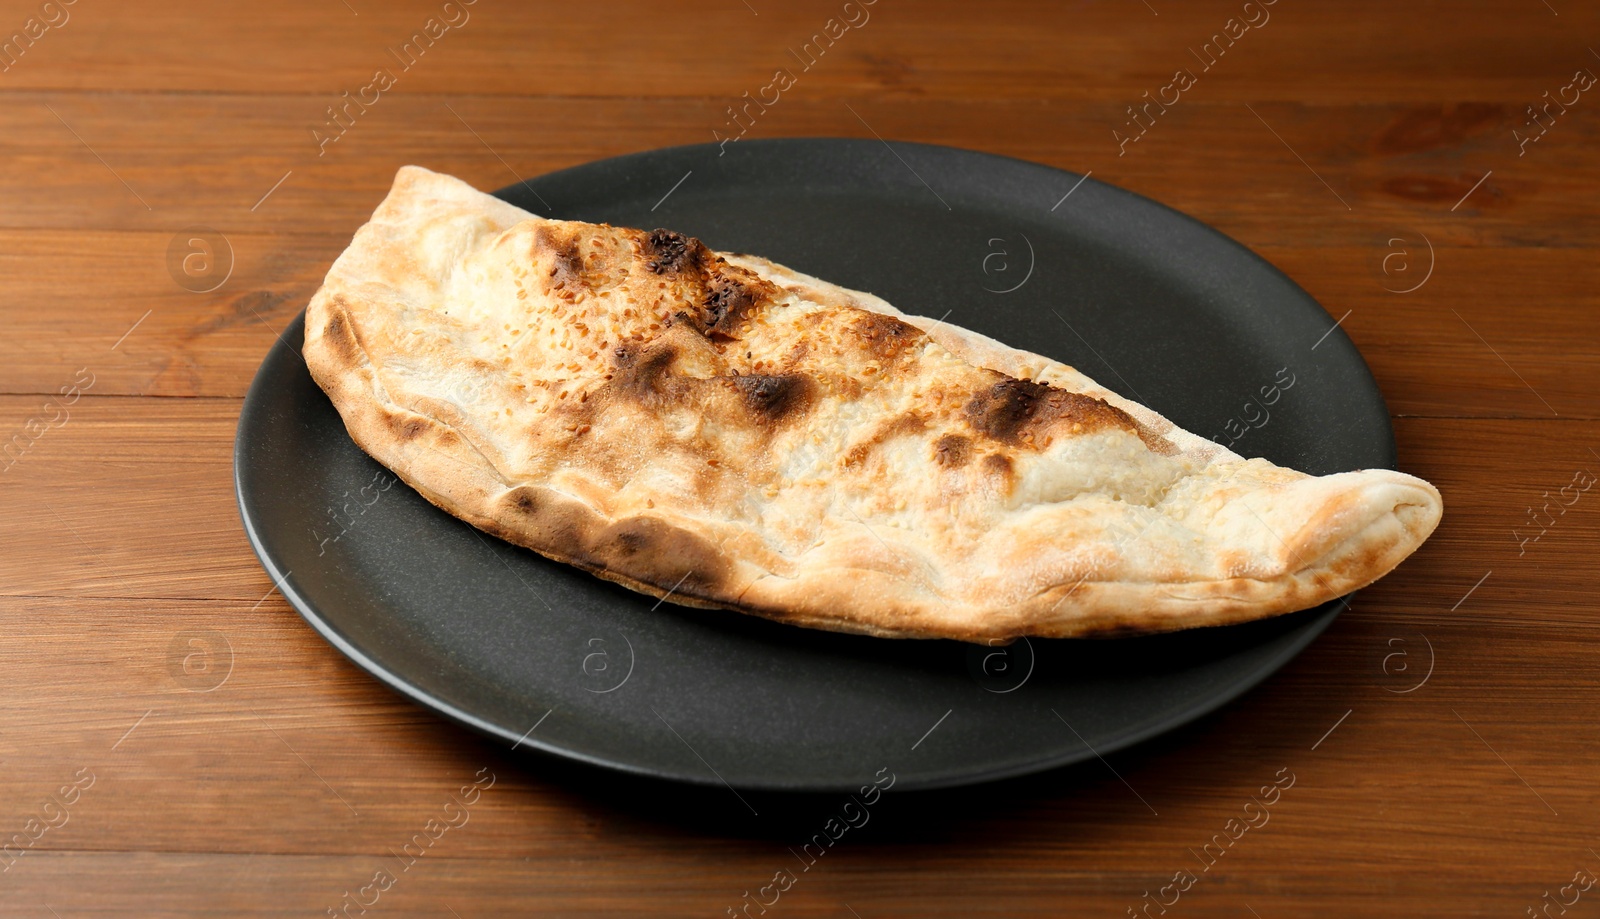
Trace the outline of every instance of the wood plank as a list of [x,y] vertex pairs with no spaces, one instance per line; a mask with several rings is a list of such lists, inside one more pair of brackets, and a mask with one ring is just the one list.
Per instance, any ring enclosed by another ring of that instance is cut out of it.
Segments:
[[[1504,1],[1460,10],[1439,1],[1403,7],[1367,0],[1326,8],[1296,2],[1245,9],[1237,0],[1071,4],[924,2],[857,3],[848,12],[839,0],[717,2],[686,12],[675,5],[623,0],[603,6],[552,8],[504,3],[468,4],[445,14],[438,0],[320,2],[297,0],[276,5],[268,18],[249,8],[193,6],[181,13],[155,0],[139,0],[104,9],[69,6],[70,19],[43,34],[1,77],[5,87],[129,91],[304,93],[331,101],[370,82],[376,69],[390,69],[398,92],[657,97],[704,96],[730,102],[769,83],[776,69],[790,68],[798,92],[838,97],[1112,99],[1124,106],[1170,82],[1176,69],[1190,68],[1199,80],[1193,91],[1212,101],[1269,98],[1345,102],[1473,99],[1525,105],[1585,64],[1584,36],[1600,32],[1597,11],[1569,2],[1558,16],[1543,4]],[[422,53],[391,54],[433,17],[458,23]],[[37,14],[37,3],[12,0],[0,8],[0,26],[9,34]],[[819,37],[833,18],[855,28],[833,27],[837,43]],[[1232,18],[1236,44],[1222,36]],[[802,50],[808,39],[826,52]]]
[[1600,331],[1587,317],[1588,291],[1600,286],[1600,265],[1577,249],[1431,247],[1431,229],[1424,223],[1378,229],[1367,246],[1332,249],[1262,247],[1259,252],[1316,297],[1358,346],[1394,414],[1468,417],[1593,418],[1597,412],[1593,394],[1600,383]]
[[[218,396],[242,398],[277,334],[305,307],[332,262],[348,243],[348,237],[229,233],[217,251],[231,252],[231,274],[218,274],[194,287],[221,283],[214,291],[192,291],[174,281],[174,270],[183,278],[182,255],[190,252],[187,234],[58,230],[44,231],[0,231],[0,321],[10,333],[0,340],[0,391],[54,396],[83,372],[95,395]],[[176,234],[181,248],[176,270],[169,267],[168,249]],[[220,259],[210,269],[225,271]]]
[[[66,917],[114,910],[156,919],[241,916],[274,917],[318,915],[338,906],[347,886],[371,881],[376,859],[289,856],[139,855],[40,856],[30,881],[17,881],[17,901],[48,915],[42,904],[51,903]],[[1125,915],[1152,883],[1171,881],[1171,874],[1150,876],[1189,858],[1178,836],[1163,861],[1149,861],[1154,870],[1135,874],[1084,866],[1071,869],[975,868],[960,859],[929,856],[891,868],[848,852],[825,873],[802,875],[769,913],[821,919],[855,914],[876,919],[1059,917],[1066,902],[1086,915]],[[701,879],[717,867],[667,856],[658,863],[626,861],[603,867],[491,858],[434,862],[400,879],[373,904],[372,914],[420,919],[451,915],[580,917],[624,913],[630,916],[723,916],[726,908],[737,908],[749,886],[772,877]],[[1296,914],[1311,904],[1328,910],[1309,915],[1426,915],[1429,908],[1459,909],[1459,916],[1509,914],[1539,902],[1540,885],[1569,883],[1573,872],[1544,865],[1547,881],[1518,854],[1505,876],[1536,888],[1532,894],[1503,889],[1483,877],[1464,877],[1444,892],[1419,892],[1395,867],[1334,857],[1318,866],[1267,873],[1257,866],[1275,852],[1239,853],[1231,869],[1219,869],[1180,900],[1185,916],[1232,917],[1247,903],[1263,915]],[[1326,841],[1286,830],[1259,845],[1326,847]],[[1577,865],[1581,856],[1538,847],[1533,854]],[[1361,884],[1335,884],[1328,875],[1361,876]],[[1407,860],[1398,866],[1416,873],[1432,866]],[[1476,854],[1453,846],[1439,851],[1454,858]],[[187,887],[204,877],[206,888],[197,895]],[[90,875],[97,881],[89,890],[79,882]]]
[[[1249,245],[1369,246],[1398,226],[1427,234],[1435,246],[1594,246],[1600,239],[1600,222],[1586,203],[1600,187],[1600,168],[1589,152],[1600,137],[1600,108],[1571,110],[1523,156],[1510,131],[1520,122],[1517,107],[1448,104],[1328,105],[1200,102],[1172,107],[1135,142],[1120,146],[1115,134],[1128,118],[1121,103],[1028,101],[844,100],[797,96],[774,105],[748,130],[747,138],[828,135],[938,143],[1009,155],[1077,171],[1154,198],[1216,226]],[[148,230],[168,234],[195,224],[233,233],[322,233],[346,237],[369,216],[401,164],[420,163],[490,189],[599,158],[672,145],[710,142],[725,120],[725,102],[702,99],[606,99],[397,96],[361,117],[337,142],[320,149],[310,136],[321,109],[298,96],[15,93],[0,112],[0,152],[10,167],[0,174],[0,227]],[[1057,201],[1040,199],[1042,214]]]
[[[269,589],[261,569],[255,567],[238,516],[232,490],[231,456],[238,400],[133,399],[90,395],[54,409],[35,397],[1,397],[7,442],[17,448],[6,454],[0,478],[0,546],[0,593],[129,597],[152,596],[257,599]],[[43,428],[30,433],[25,425],[36,418]]]

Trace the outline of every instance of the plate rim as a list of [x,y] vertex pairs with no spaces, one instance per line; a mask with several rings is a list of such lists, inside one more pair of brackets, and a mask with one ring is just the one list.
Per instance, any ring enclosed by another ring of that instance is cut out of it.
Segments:
[[[305,312],[303,308],[269,347],[241,404],[234,442],[233,467],[235,502],[248,542],[277,590],[316,632],[349,660],[391,690],[454,723],[492,739],[539,756],[577,762],[647,779],[778,794],[838,793],[852,791],[857,783],[788,781],[730,784],[719,775],[667,769],[594,754],[507,729],[445,700],[377,661],[348,639],[298,589],[292,571],[283,570],[264,541],[248,506],[245,458],[248,430],[266,407],[266,374],[269,366],[301,352],[288,339],[303,339]],[[941,777],[905,780],[904,790],[927,791],[980,784],[1060,769],[1130,748],[1200,720],[1249,693],[1300,655],[1349,607],[1356,591],[1300,613],[1313,613],[1287,646],[1205,699],[1095,747],[1085,742],[1081,749],[1004,766],[952,772]],[[861,149],[877,145],[918,149],[940,155],[974,158],[1075,178],[1143,207],[1152,207],[1237,252],[1297,291],[1307,304],[1333,319],[1317,299],[1261,255],[1219,229],[1159,201],[1081,173],[1008,155],[938,144],[845,137],[805,136],[755,139],[740,143],[751,148],[844,145]],[[665,155],[703,154],[720,146],[714,142],[640,150],[579,164],[526,179],[490,192],[500,200],[519,189],[531,190],[530,182],[551,180],[584,171]],[[1397,447],[1387,403],[1363,355],[1340,326],[1334,324],[1329,335],[1347,359],[1353,357],[1372,396],[1384,409],[1383,451],[1390,469],[1397,465]]]

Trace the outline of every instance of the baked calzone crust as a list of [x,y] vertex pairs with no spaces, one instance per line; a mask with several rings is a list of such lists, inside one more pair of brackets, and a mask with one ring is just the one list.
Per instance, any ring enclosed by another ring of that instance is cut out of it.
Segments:
[[751,256],[713,251],[685,235],[539,218],[445,175],[405,166],[383,202],[331,269],[308,309],[303,357],[358,444],[433,503],[489,533],[651,595],[694,606],[722,607],[811,627],[895,637],[945,637],[971,641],[1152,632],[1236,622],[1306,608],[1366,585],[1391,570],[1433,531],[1443,510],[1438,490],[1420,478],[1380,469],[1316,477],[1230,452],[1105,389],[1071,367]]

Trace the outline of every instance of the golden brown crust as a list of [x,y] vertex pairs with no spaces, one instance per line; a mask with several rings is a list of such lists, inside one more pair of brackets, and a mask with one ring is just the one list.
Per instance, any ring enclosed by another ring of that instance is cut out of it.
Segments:
[[692,605],[734,609],[800,625],[886,636],[986,640],[1156,631],[1240,621],[1316,605],[1388,572],[1431,532],[1441,512],[1437,491],[1420,479],[1380,470],[1317,478],[1232,454],[1105,390],[1068,367],[749,256],[716,253],[682,234],[539,219],[444,176],[406,166],[388,197],[332,269],[307,311],[305,360],[359,444],[438,506],[488,532],[645,593]]

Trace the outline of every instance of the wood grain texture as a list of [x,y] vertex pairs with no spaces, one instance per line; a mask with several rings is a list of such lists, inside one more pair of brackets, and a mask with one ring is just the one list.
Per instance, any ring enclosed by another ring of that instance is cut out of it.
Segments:
[[[1582,55],[1600,15],[1576,3],[1554,14],[1540,3],[1481,4],[1460,12],[1445,6],[1399,7],[1377,0],[1339,4],[1340,14],[1304,0],[1246,10],[1234,0],[1144,5],[1140,0],[1059,4],[1013,0],[984,4],[874,0],[847,11],[840,0],[763,3],[728,0],[690,8],[644,0],[620,0],[601,11],[499,0],[461,5],[451,15],[435,0],[401,2],[290,0],[271,10],[138,0],[109,9],[74,8],[67,23],[48,32],[4,76],[13,86],[70,90],[288,92],[335,97],[370,80],[374,68],[393,68],[403,92],[658,98],[709,96],[736,98],[787,66],[808,79],[817,94],[966,99],[1135,97],[1170,80],[1178,67],[1202,72],[1209,91],[1222,98],[1365,102],[1377,99],[1523,101],[1515,85],[1572,73],[1554,52]],[[391,51],[423,29],[430,17],[452,26],[406,70]],[[1232,19],[1258,22],[1220,56],[1203,49]],[[797,57],[832,18],[851,26],[822,54]],[[10,0],[0,10],[7,29],[20,28],[39,6],[26,0]]]
[[[367,916],[723,916],[782,869],[839,802],[813,797],[762,799],[756,819],[721,789],[681,789],[508,754],[389,693],[317,637],[272,589],[240,530],[232,489],[232,445],[241,399],[261,359],[405,162],[451,172],[485,188],[607,156],[727,134],[727,108],[789,66],[798,80],[745,136],[883,136],[986,150],[1084,172],[1179,208],[1248,244],[1317,297],[1369,361],[1393,412],[1402,468],[1437,483],[1447,502],[1440,531],[1403,569],[1367,591],[1305,654],[1234,705],[1158,740],[1081,766],[975,789],[886,796],[868,826],[833,849],[767,912],[773,917],[1342,916],[1525,916],[1584,870],[1600,875],[1600,802],[1592,780],[1600,732],[1600,632],[1595,607],[1600,498],[1588,493],[1532,540],[1527,514],[1578,473],[1600,474],[1600,333],[1596,329],[1600,98],[1587,93],[1525,146],[1527,107],[1599,63],[1600,9],[1564,0],[1469,5],[1280,2],[1207,70],[1193,52],[1245,9],[1234,0],[868,4],[870,16],[806,69],[789,54],[845,9],[836,2],[564,5],[483,0],[407,70],[389,54],[443,4],[285,1],[269,7],[132,0],[118,5],[79,3],[0,71],[0,441],[7,444],[75,384],[81,392],[0,474],[0,838],[22,831],[54,790],[92,776],[61,822],[15,858],[0,853],[0,916],[323,916],[384,868],[398,877]],[[183,288],[168,251],[201,226],[220,233],[234,257],[224,283],[202,293]],[[1279,804],[1208,872],[1194,856],[1282,768],[1296,777]],[[464,783],[495,776],[461,825],[408,868],[395,855]],[[321,151],[310,131],[379,67],[393,67],[397,83]],[[1127,145],[1129,107],[1180,68],[1198,81]],[[0,1],[0,43],[46,10]],[[1176,903],[1140,910],[1181,869],[1201,875]],[[1567,910],[1593,910],[1599,887]]]
[[[753,120],[744,138],[808,135],[871,137],[953,145],[1035,160],[1112,182],[1180,208],[1251,244],[1370,245],[1395,225],[1416,227],[1440,245],[1502,243],[1551,247],[1592,245],[1595,240],[1585,203],[1597,186],[1591,150],[1600,128],[1600,106],[1586,108],[1587,94],[1535,143],[1520,147],[1512,132],[1529,120],[1523,107],[1566,84],[1568,75],[1525,86],[1526,103],[1426,102],[1183,101],[1152,117],[1140,140],[1122,144],[1135,96],[1075,101],[829,98],[797,86]],[[164,94],[13,92],[0,116],[0,150],[11,167],[0,177],[1,227],[175,231],[196,222],[232,232],[321,233],[346,236],[369,215],[401,164],[425,164],[487,189],[614,154],[730,136],[728,109],[744,90],[735,82],[727,98],[645,98],[499,97],[409,94],[384,95],[333,142],[320,146],[311,131],[325,126],[327,98],[221,93]]]

